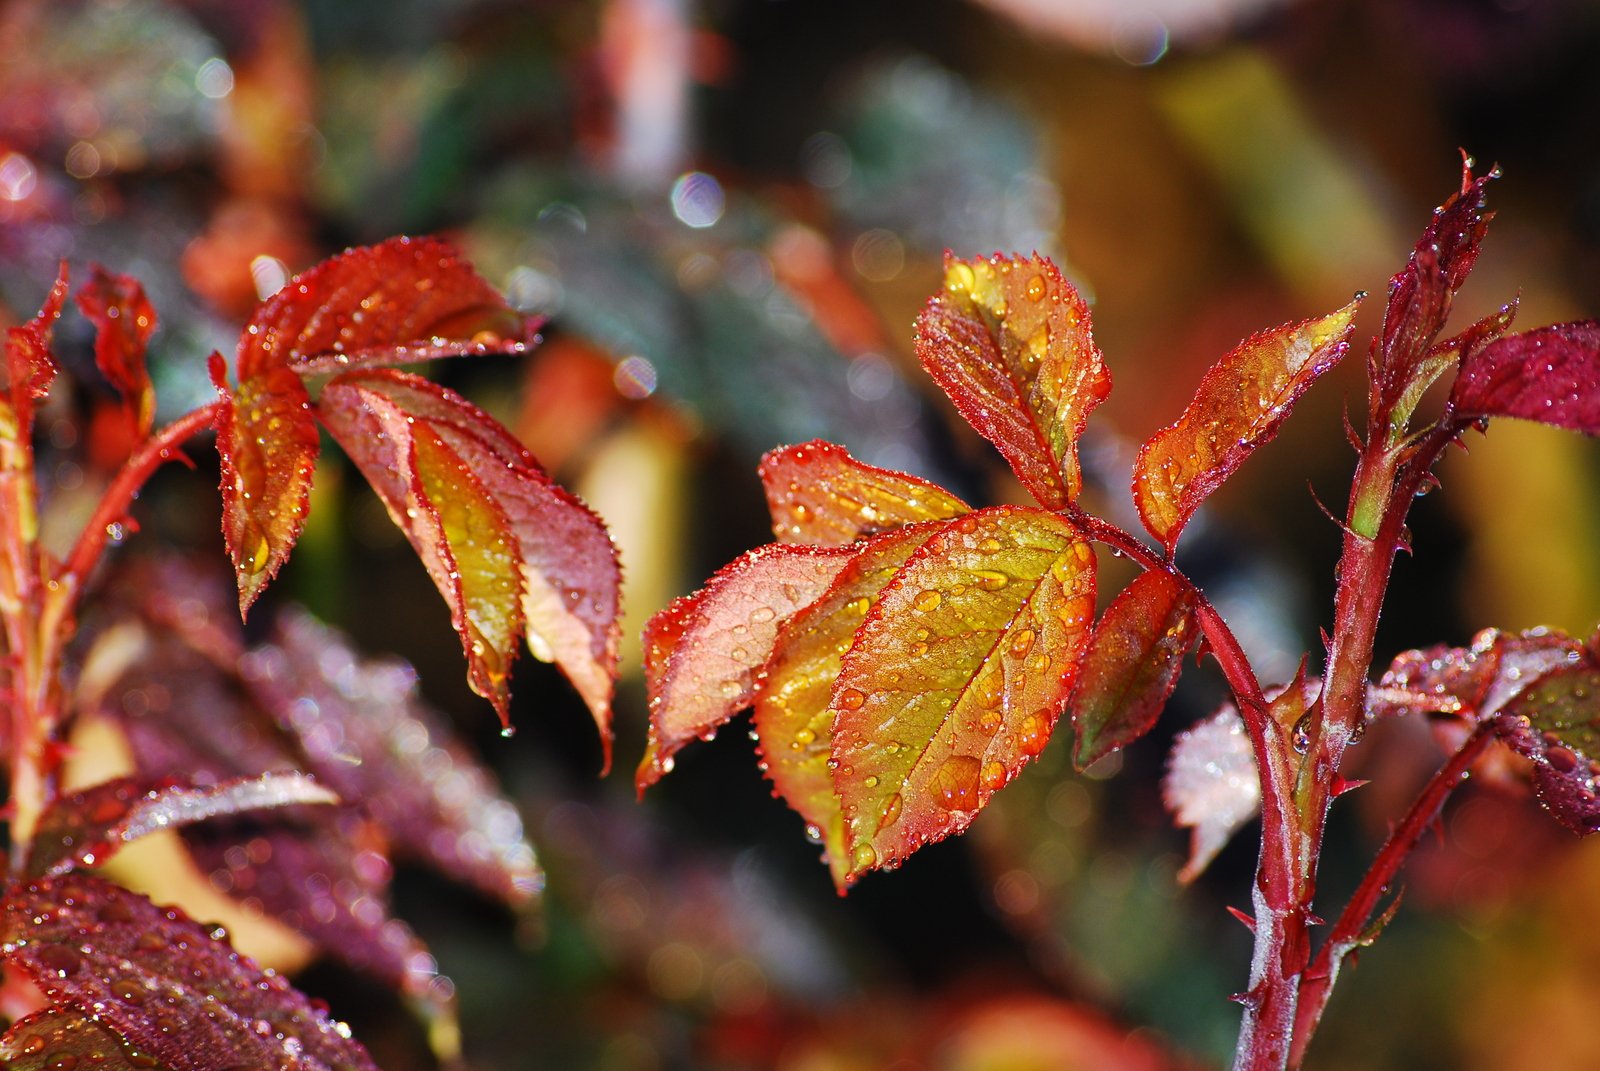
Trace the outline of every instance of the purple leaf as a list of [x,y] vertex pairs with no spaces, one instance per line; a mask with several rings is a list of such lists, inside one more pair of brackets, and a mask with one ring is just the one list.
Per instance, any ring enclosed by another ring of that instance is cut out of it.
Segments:
[[1457,415],[1466,420],[1499,416],[1520,418],[1594,435],[1600,434],[1600,322],[1588,321],[1550,326],[1500,339],[1468,356],[1452,390],[1451,401]]
[[30,877],[58,876],[78,867],[101,865],[125,843],[164,829],[180,827],[221,815],[300,804],[337,804],[337,795],[302,773],[279,772],[198,787],[180,784],[154,785],[132,778],[116,779],[55,800],[42,816],[33,844],[26,873]]
[[151,1057],[132,1046],[108,1026],[86,1014],[68,1009],[43,1009],[15,1022],[0,1040],[0,1065],[11,1071],[73,1071],[79,1067],[87,1071],[169,1071]]
[[234,952],[226,941],[174,909],[162,909],[141,896],[89,875],[71,875],[13,887],[0,910],[0,956],[35,983],[53,1004],[92,1014],[149,1056],[187,1071],[220,1071],[252,1065],[298,1071],[376,1071],[376,1066],[344,1025],[333,1020],[282,978]]
[[1534,763],[1533,782],[1539,800],[1561,824],[1582,837],[1600,830],[1600,800],[1596,796],[1600,754],[1600,671],[1590,659],[1583,663],[1564,665],[1541,676],[1511,698],[1494,721],[1496,731],[1508,745]]

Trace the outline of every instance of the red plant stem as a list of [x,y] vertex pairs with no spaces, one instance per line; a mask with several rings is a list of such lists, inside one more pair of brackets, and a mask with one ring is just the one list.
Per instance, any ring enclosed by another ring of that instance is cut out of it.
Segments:
[[106,491],[60,569],[59,577],[62,582],[79,588],[97,563],[108,539],[110,527],[124,519],[142,487],[161,465],[177,457],[181,445],[200,432],[212,426],[222,403],[218,401],[189,412],[150,437],[129,457]]
[[142,443],[112,481],[63,564],[42,583],[35,541],[18,519],[35,508],[30,454],[25,477],[8,471],[4,526],[0,533],[6,575],[2,581],[8,656],[11,660],[12,746],[11,765],[11,872],[16,877],[26,860],[33,832],[49,798],[52,762],[49,745],[61,715],[57,692],[62,651],[70,637],[75,608],[86,581],[107,544],[109,526],[123,519],[142,486],[162,464],[175,457],[182,443],[212,424],[220,402],[190,412]]
[[1387,892],[1394,877],[1418,842],[1433,824],[1450,794],[1467,778],[1469,769],[1495,737],[1490,723],[1480,724],[1467,740],[1431,778],[1396,825],[1302,978],[1289,1066],[1300,1067],[1305,1050],[1320,1021],[1344,958],[1364,943],[1363,936],[1383,895]]

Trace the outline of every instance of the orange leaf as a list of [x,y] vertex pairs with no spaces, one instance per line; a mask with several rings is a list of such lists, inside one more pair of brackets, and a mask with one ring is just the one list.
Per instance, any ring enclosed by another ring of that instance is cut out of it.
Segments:
[[651,618],[644,632],[646,685],[649,697],[649,739],[646,752],[635,777],[640,792],[672,770],[676,752],[694,739],[707,739],[725,722],[752,701],[756,673],[771,657],[780,627],[795,613],[820,598],[856,552],[855,548],[831,548],[770,544],[744,554],[711,577],[703,588],[674,602]]
[[157,317],[140,283],[131,276],[111,273],[94,264],[89,282],[76,296],[78,307],[95,326],[95,360],[101,372],[130,405],[138,437],[148,434],[155,415],[155,395],[146,365],[146,347],[157,323]]
[[[503,426],[456,394],[414,375],[383,369],[349,373],[329,382],[318,404],[329,429],[363,469],[400,524],[410,490],[384,465],[382,448],[375,450],[366,439],[398,420],[410,428],[425,427],[438,440],[420,445],[446,463],[461,466],[464,491],[493,503],[483,515],[487,528],[466,533],[468,539],[446,538],[454,555],[503,526],[512,552],[511,559],[485,558],[479,564],[488,571],[507,570],[504,576],[481,576],[477,584],[498,603],[505,578],[519,582],[519,622],[495,649],[507,669],[515,649],[515,631],[525,627],[529,647],[539,659],[556,663],[587,703],[600,731],[609,767],[611,703],[619,636],[620,572],[614,548],[601,520],[579,501],[550,480],[531,455]],[[443,557],[412,540],[447,601],[452,601],[452,582]],[[445,485],[423,489],[436,512],[445,510],[453,489]],[[462,636],[472,659],[471,636]]]
[[861,463],[836,444],[818,440],[781,448],[765,454],[759,469],[778,541],[826,546],[842,545],[873,534],[916,522],[949,518],[971,511],[969,506],[940,487],[914,476]]
[[1141,449],[1134,468],[1133,495],[1146,528],[1171,551],[1188,520],[1204,501],[1256,448],[1272,439],[1300,395],[1343,356],[1359,299],[1321,319],[1289,324],[1251,336],[1208,370],[1180,420],[1153,435]]
[[[519,553],[508,516],[479,476],[430,419],[415,419],[393,398],[354,376],[328,384],[319,403],[323,422],[379,494],[396,524],[404,531],[449,606],[453,625],[461,638],[473,690],[493,703],[504,724],[509,721],[509,669],[523,625]],[[390,372],[393,376],[424,383],[415,377]]]
[[1090,632],[1095,599],[1094,551],[1074,524],[1057,514],[1019,507],[996,507],[950,521],[918,549],[884,589],[845,655],[833,693],[835,785],[843,804],[852,878],[874,867],[896,866],[918,847],[965,829],[992,794],[1043,748],[1070,693]]
[[1110,377],[1092,337],[1088,306],[1052,262],[1040,256],[959,260],[947,254],[945,287],[930,300],[918,320],[916,347],[921,362],[971,425],[1003,454],[1020,480],[1043,506],[1057,510],[1074,502],[1082,485],[1076,445],[1091,412],[1110,393]]
[[1150,571],[1139,574],[1106,610],[1094,632],[1071,703],[1074,731],[1074,764],[1080,769],[1142,737],[1155,723],[1182,670],[1183,659],[1196,634],[1193,590],[1163,571]]
[[765,769],[779,795],[806,821],[809,834],[821,842],[835,885],[842,890],[850,883],[850,854],[845,847],[843,814],[830,767],[834,712],[828,704],[843,658],[871,605],[913,552],[944,526],[938,522],[926,522],[874,536],[859,549],[823,597],[794,615],[777,635],[774,654],[757,681],[753,718]]
[[319,442],[306,388],[300,378],[287,368],[267,368],[232,391],[227,388],[222,356],[211,355],[211,377],[223,399],[216,420],[218,450],[221,461],[222,524],[227,548],[234,565],[242,616],[285,562],[300,532],[309,507],[309,494]]
[[242,381],[272,367],[288,365],[305,374],[375,365],[415,362],[445,356],[524,351],[526,324],[450,245],[435,238],[394,237],[376,246],[353,248],[293,278],[258,308],[241,337],[236,372]]

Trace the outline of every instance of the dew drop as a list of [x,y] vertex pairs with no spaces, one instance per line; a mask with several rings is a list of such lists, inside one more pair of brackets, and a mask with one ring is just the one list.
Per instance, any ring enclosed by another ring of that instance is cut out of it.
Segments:
[[938,591],[931,589],[924,589],[915,596],[914,605],[916,609],[926,612],[932,611],[939,607],[942,601],[942,597]]
[[1049,730],[1049,719],[1047,713],[1043,710],[1027,715],[1018,726],[1017,748],[1023,753],[1029,755],[1037,755],[1042,751],[1048,740]]
[[1291,731],[1291,745],[1296,753],[1302,755],[1306,754],[1310,746],[1310,714],[1301,716],[1295,723]]
[[990,792],[1002,787],[1005,782],[1005,767],[998,761],[992,761],[984,765],[981,776],[983,787]]
[[1577,768],[1577,758],[1574,752],[1563,746],[1549,747],[1545,755],[1546,759],[1555,770],[1562,773],[1568,773]]
[[935,774],[934,781],[939,805],[948,810],[970,810],[978,807],[978,784],[980,772],[979,759],[969,755],[955,755],[946,760]]
[[895,793],[887,802],[877,828],[879,832],[894,824],[900,818],[903,808],[903,796],[899,793]]
[[856,846],[852,853],[852,863],[855,870],[864,870],[873,867],[877,862],[877,854],[870,844],[863,843]]
[[972,268],[968,264],[958,262],[950,266],[946,274],[946,288],[955,293],[969,291],[975,284],[976,278]]
[[271,556],[271,544],[264,534],[248,526],[243,531],[242,543],[250,548],[249,555],[242,564],[246,572],[252,575],[260,574],[266,568]]
[[1021,658],[1025,656],[1031,648],[1036,637],[1036,633],[1031,629],[1024,628],[1018,631],[1013,638],[1010,648],[1010,652],[1013,657]]
[[839,694],[836,705],[841,709],[850,710],[857,710],[864,704],[866,696],[859,689],[847,688]]
[[865,615],[870,607],[870,600],[865,597],[859,597],[846,604],[846,610],[858,616]]
[[774,619],[776,615],[775,609],[762,605],[751,612],[750,617],[751,622],[759,624],[768,622]]
[[1010,577],[1005,573],[993,570],[978,570],[973,573],[979,586],[985,590],[994,591],[1005,587],[1009,582]]
[[985,708],[995,708],[1000,706],[1004,697],[1004,675],[996,671],[987,675],[979,685],[979,701]]
[[1039,275],[1033,275],[1026,283],[1025,293],[1028,300],[1036,302],[1042,299],[1046,291],[1045,280]]
[[816,737],[814,732],[808,728],[802,728],[795,733],[794,739],[797,745],[808,746],[815,742]]

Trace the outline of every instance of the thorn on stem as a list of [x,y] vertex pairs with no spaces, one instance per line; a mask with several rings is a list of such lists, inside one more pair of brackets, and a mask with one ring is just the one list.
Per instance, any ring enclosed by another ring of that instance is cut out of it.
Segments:
[[1256,923],[1253,917],[1241,909],[1229,905],[1225,907],[1229,914],[1245,926],[1252,933],[1256,933]]

